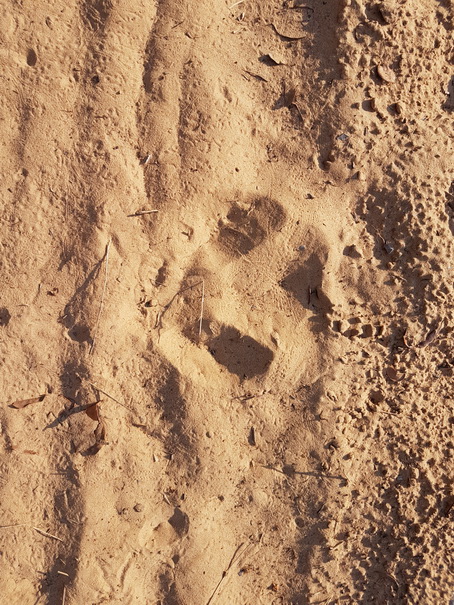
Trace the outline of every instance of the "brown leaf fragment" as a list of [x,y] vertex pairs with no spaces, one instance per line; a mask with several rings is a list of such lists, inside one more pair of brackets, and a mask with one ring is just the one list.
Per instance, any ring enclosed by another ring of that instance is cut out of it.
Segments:
[[28,406],[29,405],[43,401],[46,396],[46,394],[44,394],[37,397],[21,400],[17,400],[8,406],[17,409],[22,409]]
[[86,414],[93,420],[99,422],[99,417],[97,403],[98,405],[98,401],[85,409]]

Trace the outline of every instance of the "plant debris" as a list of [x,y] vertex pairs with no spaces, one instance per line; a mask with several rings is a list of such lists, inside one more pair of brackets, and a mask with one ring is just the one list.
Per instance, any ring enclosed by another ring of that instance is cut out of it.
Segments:
[[43,401],[47,394],[44,394],[37,397],[26,399],[14,401],[9,407],[17,409],[22,409],[32,404],[37,403]]
[[98,403],[100,402],[96,402],[85,409],[86,414],[93,420],[99,422]]

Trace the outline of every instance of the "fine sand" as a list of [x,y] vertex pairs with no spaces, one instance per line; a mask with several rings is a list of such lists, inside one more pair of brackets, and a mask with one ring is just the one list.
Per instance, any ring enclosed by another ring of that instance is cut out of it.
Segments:
[[0,262],[0,605],[285,605],[334,604],[447,605],[453,596],[452,467],[454,216],[453,154],[453,5],[451,0],[230,0],[0,0],[1,161]]

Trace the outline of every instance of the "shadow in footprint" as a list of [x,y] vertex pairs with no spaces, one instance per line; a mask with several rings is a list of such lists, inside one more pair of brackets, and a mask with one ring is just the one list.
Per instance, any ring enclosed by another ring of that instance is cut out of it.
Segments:
[[181,601],[178,595],[175,582],[170,572],[167,571],[159,576],[159,580],[161,591],[163,595],[162,601],[158,601],[164,605],[181,605]]
[[311,311],[315,314],[311,321],[314,330],[318,331],[325,329],[327,320],[325,316],[333,310],[333,304],[323,291],[322,287],[324,266],[321,259],[318,254],[313,253],[303,264],[299,264],[279,283],[282,287],[293,295],[304,308]]
[[183,451],[186,455],[193,451],[193,447],[186,422],[187,418],[187,405],[181,393],[179,383],[181,378],[177,369],[172,366],[167,366],[163,371],[164,378],[157,392],[155,401],[162,412],[162,419],[167,423],[169,432],[166,441],[166,447],[172,452]]
[[189,518],[187,514],[183,512],[180,508],[176,507],[173,514],[168,521],[180,538],[187,534],[189,530]]
[[262,345],[251,337],[240,333],[237,329],[231,326],[223,327],[219,335],[209,341],[209,349],[216,361],[227,368],[229,372],[237,375],[242,378],[251,378],[258,375],[264,374],[267,370],[273,359],[274,355],[270,349]]
[[260,197],[247,204],[234,203],[227,214],[226,218],[219,223],[220,229],[218,239],[220,245],[226,252],[235,256],[246,255],[266,238],[268,234],[282,226],[285,214],[279,204],[266,197]]

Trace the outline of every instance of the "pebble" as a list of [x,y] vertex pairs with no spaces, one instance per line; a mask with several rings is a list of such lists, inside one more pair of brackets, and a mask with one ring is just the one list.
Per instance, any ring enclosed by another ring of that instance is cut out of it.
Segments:
[[377,68],[377,72],[379,77],[385,82],[386,82],[390,83],[395,82],[396,78],[394,71],[390,68],[386,66],[382,65],[378,65]]
[[142,505],[138,503],[133,507],[135,512],[139,512],[138,513],[143,511],[143,505]]

